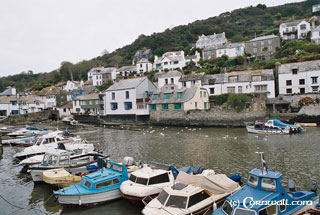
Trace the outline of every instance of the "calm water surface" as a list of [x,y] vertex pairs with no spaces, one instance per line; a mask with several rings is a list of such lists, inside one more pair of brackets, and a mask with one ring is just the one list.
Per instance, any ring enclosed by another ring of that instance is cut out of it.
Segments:
[[[298,189],[308,189],[313,181],[320,181],[320,128],[308,128],[306,133],[289,136],[272,136],[248,134],[244,128],[235,129],[215,128],[204,128],[200,129],[167,127],[145,127],[140,130],[122,130],[88,127],[73,131],[90,142],[106,154],[110,154],[113,161],[120,161],[127,155],[143,162],[155,161],[173,164],[179,167],[186,165],[201,165],[206,168],[213,168],[217,173],[234,174],[239,173],[246,178],[248,170],[261,167],[255,152],[260,151],[265,152],[265,157],[270,170],[282,172],[284,175],[283,184],[286,185],[288,179],[294,179]],[[22,149],[17,147],[4,147],[2,157],[0,154],[0,214],[78,214],[112,214],[117,215],[140,214],[142,210],[124,199],[93,207],[65,208],[53,201],[51,187],[45,184],[34,185],[30,176],[21,172],[22,167],[13,160],[12,155]],[[152,134],[148,132],[155,130]]]

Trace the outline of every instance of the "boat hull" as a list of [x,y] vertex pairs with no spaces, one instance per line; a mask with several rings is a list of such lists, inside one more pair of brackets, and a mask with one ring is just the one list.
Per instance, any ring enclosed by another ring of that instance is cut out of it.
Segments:
[[148,204],[152,199],[156,198],[159,194],[159,193],[146,197],[139,197],[126,195],[122,193],[121,192],[121,196],[126,199],[127,199],[131,202],[136,205],[143,206],[146,204]]
[[89,194],[75,195],[64,195],[62,194],[56,195],[56,197],[59,203],[65,205],[77,205],[88,206],[102,203],[114,200],[121,198],[121,196],[120,189],[113,189],[115,190],[111,190],[103,192]]
[[261,134],[276,134],[285,135],[290,134],[289,130],[283,130],[267,129],[255,129],[254,126],[247,126],[246,129],[247,127],[247,131],[248,133]]

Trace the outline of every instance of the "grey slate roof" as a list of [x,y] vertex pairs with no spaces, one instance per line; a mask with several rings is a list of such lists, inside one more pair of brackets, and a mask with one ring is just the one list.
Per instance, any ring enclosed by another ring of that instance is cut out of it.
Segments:
[[[194,97],[197,89],[196,87],[192,87],[188,88],[183,88],[179,90],[173,91],[170,93],[171,95],[170,99],[166,99],[164,98],[164,94],[169,92],[164,90],[161,92],[160,93],[157,100],[152,99],[149,104],[166,104],[179,103],[183,103],[188,101]],[[177,94],[178,92],[182,92],[183,94],[182,98],[178,98]]]
[[137,71],[137,67],[135,66],[124,66],[122,67],[118,69],[117,68],[117,72],[130,71]]
[[94,94],[81,95],[76,97],[75,100],[99,100],[99,93],[92,93]]
[[112,67],[107,68],[101,67],[96,67],[98,68],[93,68],[89,71],[92,72],[95,74],[105,74],[110,73],[117,69],[118,68]]
[[12,87],[7,87],[4,91],[0,93],[0,96],[9,96],[13,95],[12,91]]
[[292,73],[292,69],[298,69],[298,72],[318,71],[320,71],[320,60],[312,60],[314,61],[309,61],[293,63],[281,64],[279,67],[278,75],[279,74],[281,74]]
[[158,78],[164,78],[177,77],[181,77],[182,75],[182,73],[178,71],[168,71],[170,72],[163,73],[158,76]]
[[194,74],[190,74],[184,75],[182,76],[179,81],[181,82],[186,81],[198,80],[202,80],[204,77],[205,73],[192,73]]
[[280,38],[278,36],[274,35],[266,35],[268,36],[263,36],[255,38],[249,41],[249,42],[253,42],[263,40],[267,40],[271,39]]
[[129,89],[133,89],[137,87],[144,81],[149,78],[145,77],[141,77],[143,78],[124,79],[117,82],[108,88],[106,91],[107,92],[121,90]]

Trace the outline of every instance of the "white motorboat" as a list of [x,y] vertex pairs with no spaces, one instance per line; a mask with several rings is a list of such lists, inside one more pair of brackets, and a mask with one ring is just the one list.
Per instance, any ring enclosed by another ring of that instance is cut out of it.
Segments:
[[71,151],[78,149],[82,150],[84,149],[88,152],[90,152],[94,150],[94,146],[92,144],[88,144],[82,141],[80,137],[74,138],[75,137],[70,138],[66,138],[60,135],[61,130],[58,132],[54,132],[38,137],[34,145],[31,146],[26,148],[20,152],[15,154],[14,157],[20,160],[23,160],[29,157],[30,157],[43,154],[47,152],[51,152],[57,149],[61,149]]
[[159,196],[148,203],[142,212],[145,215],[167,215],[208,214],[217,209],[217,205],[223,202],[226,197],[241,189],[240,185],[223,174],[215,174],[213,170],[205,170],[202,174],[196,175],[189,175],[183,172],[180,172],[174,185],[165,186]]
[[28,170],[30,173],[34,182],[39,182],[43,181],[43,172],[47,170],[55,169],[59,168],[63,168],[69,172],[74,175],[80,175],[91,172],[96,171],[104,167],[106,163],[105,160],[110,156],[106,156],[95,152],[84,152],[80,154],[71,154],[65,151],[60,150],[54,153],[46,153],[43,158],[42,164],[33,165],[29,166]]

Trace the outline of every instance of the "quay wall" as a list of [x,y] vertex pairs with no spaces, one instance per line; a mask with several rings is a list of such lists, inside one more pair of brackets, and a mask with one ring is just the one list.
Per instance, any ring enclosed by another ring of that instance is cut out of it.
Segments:
[[22,124],[35,123],[50,120],[57,120],[59,117],[59,112],[55,110],[45,110],[41,112],[23,114],[19,115],[11,115],[2,121],[2,123],[12,125],[20,125]]

